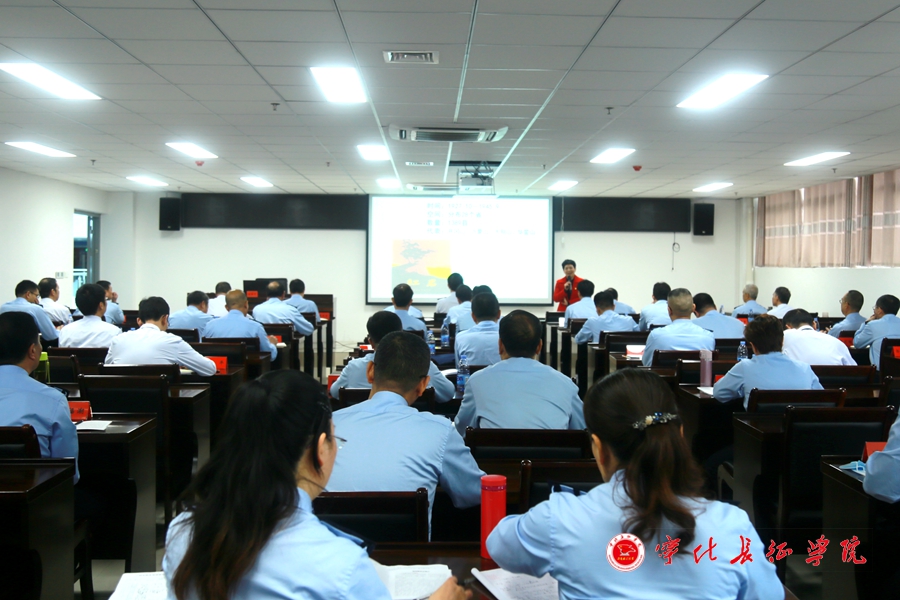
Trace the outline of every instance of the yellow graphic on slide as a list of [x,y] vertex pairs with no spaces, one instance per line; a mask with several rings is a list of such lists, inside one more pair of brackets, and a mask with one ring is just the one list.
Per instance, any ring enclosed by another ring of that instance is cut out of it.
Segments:
[[403,283],[409,284],[415,293],[436,294],[441,288],[438,283],[444,282],[451,272],[450,263],[450,240],[406,240],[394,240],[393,244],[392,265],[392,285]]

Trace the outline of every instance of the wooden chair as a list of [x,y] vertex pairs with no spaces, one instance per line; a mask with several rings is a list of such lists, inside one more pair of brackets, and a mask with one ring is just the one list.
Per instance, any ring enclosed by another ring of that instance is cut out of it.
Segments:
[[434,327],[441,328],[446,317],[446,313],[441,313],[435,312],[433,316]]
[[343,530],[357,535],[365,540],[378,543],[397,542],[427,542],[429,535],[428,515],[429,511],[428,493],[425,487],[412,492],[323,492],[313,502],[314,512],[319,519]]
[[78,375],[80,371],[80,366],[77,357],[73,356],[57,356],[48,354],[49,381],[52,383],[76,383]]
[[867,385],[872,385],[876,383],[877,371],[875,367],[871,365],[860,366],[854,365],[812,365],[811,368],[818,378],[823,387],[828,388],[834,388]]
[[[716,350],[719,351],[720,358],[736,359],[737,353],[740,343],[746,341],[742,338],[716,338],[715,343]],[[747,343],[748,357],[752,356],[752,348]]]
[[562,484],[584,493],[603,482],[602,475],[594,459],[566,461],[539,461],[523,460],[520,469],[520,475],[519,512],[523,514],[536,505],[548,499],[555,484]]
[[0,458],[41,458],[41,453],[38,439],[33,426],[29,424],[16,427],[0,427]]
[[[223,342],[219,340],[226,338],[216,338],[215,342],[192,343],[191,346],[199,353],[204,356],[223,356],[227,357],[229,365],[239,366],[243,366],[247,363],[248,355],[248,345],[242,341],[238,343]],[[258,344],[258,338],[252,338],[256,340]]]
[[879,361],[879,370],[882,377],[889,376],[896,377],[900,377],[900,338],[886,338],[882,340],[881,351]]
[[622,353],[626,352],[626,346],[631,345],[645,345],[649,332],[602,332],[600,340],[601,345],[604,345],[609,353]]
[[474,458],[481,459],[577,460],[592,457],[589,436],[582,430],[511,429],[477,429],[466,427],[465,443],[470,449]]
[[[678,359],[675,364],[675,376],[677,384],[681,384],[700,385],[700,369],[701,361],[697,360],[690,360]],[[714,384],[716,376],[724,375],[738,362],[734,360],[714,360],[712,363],[712,375]]]
[[[683,351],[677,350],[655,350],[653,354],[652,367],[657,368],[675,368],[678,360],[700,360],[700,350]],[[712,350],[712,360],[717,360],[719,356],[718,350]]]
[[900,377],[886,376],[883,379],[879,395],[879,399],[884,406],[890,406],[900,411]]
[[[261,352],[261,344],[258,337],[236,338],[226,338],[206,338],[202,344],[230,345],[245,344],[247,353],[254,352]],[[229,365],[232,361],[231,354],[206,354],[206,350],[213,350],[208,347],[202,348],[205,352],[201,352],[201,348],[197,348],[202,345],[197,343],[191,343],[192,347],[205,356],[216,355],[229,355]],[[236,348],[229,348],[230,352],[234,354],[234,356],[239,357],[241,353],[237,352]]]
[[177,385],[181,383],[181,367],[177,364],[151,364],[149,365],[101,365],[98,371],[98,375],[111,376],[132,376],[155,377],[164,376],[170,385]]
[[140,326],[137,321],[139,314],[138,310],[123,310],[123,314],[125,319],[121,326],[124,331],[128,331],[131,329],[138,329]]
[[812,408],[843,408],[846,398],[846,388],[823,390],[762,390],[755,388],[750,391],[747,409],[747,413],[783,413],[790,406]]
[[180,337],[185,341],[191,343],[198,343],[201,341],[198,329],[177,329],[169,328],[167,332]]
[[108,348],[70,348],[56,347],[47,350],[48,358],[54,356],[68,358],[75,356],[78,360],[79,374],[88,374],[92,375],[97,374],[99,365],[103,364],[108,353]]

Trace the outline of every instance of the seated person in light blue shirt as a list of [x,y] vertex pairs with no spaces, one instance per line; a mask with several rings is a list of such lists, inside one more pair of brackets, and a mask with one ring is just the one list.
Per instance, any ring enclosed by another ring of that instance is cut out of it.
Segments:
[[620,332],[631,332],[638,331],[638,324],[629,316],[618,314],[614,311],[614,299],[611,291],[607,290],[596,294],[593,299],[596,314],[587,320],[575,338],[576,343],[599,343],[600,336],[603,331]]
[[225,296],[225,307],[228,312],[224,317],[214,319],[207,324],[203,337],[205,341],[217,338],[250,338],[255,337],[260,340],[260,351],[271,353],[271,360],[275,360],[278,354],[278,350],[276,346],[277,338],[267,335],[263,326],[257,321],[247,318],[249,311],[248,299],[242,290],[231,290]]
[[542,346],[540,321],[532,314],[522,310],[514,310],[502,319],[499,326],[499,351],[503,361],[471,375],[465,386],[464,397],[455,421],[456,428],[464,436],[466,427],[514,429],[581,429],[585,427],[582,402],[578,395],[578,387],[565,375],[535,359]]
[[881,451],[873,453],[869,458],[866,464],[866,475],[863,481],[863,489],[869,494],[885,502],[894,503],[900,501],[900,415],[890,429],[889,437],[885,448]]
[[628,315],[633,314],[637,314],[633,307],[625,303],[618,300],[618,291],[614,288],[610,287],[605,290],[612,295],[614,302],[614,311],[618,314],[624,314]]
[[96,282],[99,285],[105,290],[107,297],[107,310],[104,317],[106,321],[118,325],[122,325],[125,321],[125,317],[123,312],[118,303],[118,294],[114,291],[110,282],[106,280],[101,280]]
[[780,285],[775,290],[772,297],[773,308],[766,313],[782,320],[786,313],[794,309],[788,303],[791,297],[791,293],[789,289]]
[[717,311],[716,306],[711,296],[706,293],[700,293],[693,297],[694,307],[694,314],[697,318],[692,321],[695,325],[712,332],[716,339],[738,339],[743,337],[744,323],[733,317],[725,315]]
[[[368,378],[368,366],[374,358],[374,353],[369,353],[362,357],[350,361],[340,372],[340,376],[332,385],[329,391],[332,397],[338,399],[341,388],[370,389],[372,385]],[[368,342],[376,351],[381,339],[391,332],[402,331],[402,325],[399,318],[396,314],[385,311],[378,311],[367,320]],[[451,400],[455,393],[455,386],[443,375],[432,361],[429,367],[430,387],[434,388],[436,402],[441,403]]]
[[334,415],[335,430],[352,440],[338,457],[328,489],[332,491],[414,491],[422,486],[428,490],[429,508],[433,507],[436,488],[439,484],[449,495],[455,507],[464,508],[480,504],[481,494],[480,477],[484,475],[450,421],[444,417],[416,410],[411,406],[429,385],[430,351],[421,336],[402,331],[387,334],[380,342],[373,360],[367,364],[368,377],[372,384],[372,394],[368,400],[338,411]]
[[764,314],[768,312],[767,308],[756,301],[758,297],[759,290],[757,286],[753,284],[746,284],[742,292],[742,299],[744,304],[738,306],[733,309],[732,315],[751,315],[749,316]]
[[302,335],[309,336],[314,330],[314,326],[305,319],[296,308],[284,302],[285,292],[284,286],[279,281],[271,281],[267,287],[267,301],[256,306],[252,312],[254,318],[261,323],[288,323],[293,325],[296,332]]
[[670,292],[668,296],[667,309],[672,322],[664,327],[653,329],[649,334],[642,357],[643,366],[652,366],[654,351],[659,350],[675,350],[682,351],[709,350],[715,350],[715,337],[711,332],[698,326],[690,321],[695,306],[690,291],[684,288],[676,288]]
[[593,299],[595,286],[591,281],[584,279],[577,284],[577,288],[580,298],[577,302],[567,305],[565,312],[565,316],[567,328],[570,324],[571,319],[589,319],[596,316],[596,308]]
[[458,273],[452,273],[447,280],[447,285],[451,293],[446,297],[441,299],[436,303],[435,312],[436,313],[446,314],[450,308],[459,304],[458,300],[455,293],[459,286],[464,283],[463,277]]
[[900,308],[900,299],[892,295],[882,295],[876,302],[873,315],[858,329],[854,337],[853,345],[857,348],[870,347],[870,362],[880,370],[880,359],[882,340],[886,338],[900,338],[900,319],[896,316]]
[[745,327],[744,336],[754,353],[753,358],[740,361],[725,374],[714,386],[714,397],[721,402],[726,402],[743,397],[743,405],[746,410],[751,390],[755,388],[763,390],[816,390],[824,389],[809,365],[793,360],[782,353],[784,334],[782,320],[768,314],[757,317]]
[[840,305],[841,313],[845,318],[828,329],[826,333],[838,339],[842,331],[856,331],[867,321],[860,313],[864,304],[864,298],[863,294],[856,290],[850,290],[841,298]]
[[38,285],[34,282],[29,280],[22,280],[15,288],[16,299],[0,306],[0,314],[8,312],[22,312],[30,314],[35,322],[43,339],[47,341],[58,339],[59,335],[48,314],[40,304],[40,297]]
[[640,331],[646,331],[650,330],[651,325],[667,325],[671,322],[667,305],[667,299],[671,288],[666,282],[657,282],[653,287],[652,299],[653,303],[641,309],[639,327]]
[[200,291],[195,291],[188,294],[187,299],[187,307],[170,315],[169,320],[169,329],[197,329],[201,338],[204,337],[204,332],[206,325],[216,318],[208,314],[208,305],[209,299],[207,293]]
[[294,279],[289,282],[289,291],[291,295],[285,302],[290,305],[295,307],[300,313],[314,313],[317,323],[321,322],[317,305],[312,301],[305,298],[305,283],[299,279]]
[[457,333],[474,327],[475,323],[471,315],[472,307],[473,290],[464,284],[457,287],[456,294],[459,304],[453,307],[448,311],[444,321],[444,325],[455,324]]
[[[540,577],[548,573],[558,581],[560,599],[589,598],[638,598],[645,600],[688,598],[695,600],[781,600],[785,594],[774,565],[764,559],[766,548],[744,510],[728,504],[704,499],[703,477],[682,434],[682,424],[671,389],[654,373],[637,369],[622,369],[604,378],[587,393],[584,409],[593,455],[604,482],[583,495],[559,491],[524,514],[504,517],[488,537],[487,548],[492,559],[504,570]],[[612,562],[630,566],[639,551],[645,557],[636,573],[613,567]],[[754,561],[729,560],[743,550],[744,539]],[[637,537],[643,548],[619,539],[623,532]]]
[[413,297],[413,290],[407,283],[401,283],[394,287],[392,295],[393,313],[399,317],[404,330],[422,332],[426,330],[426,326],[423,320],[412,316],[409,311]]
[[[222,442],[192,482],[188,493],[199,502],[178,516],[168,529],[163,566],[170,599],[223,598],[266,600],[301,598],[311,600],[391,600],[391,595],[381,581],[360,540],[321,522],[313,512],[312,502],[329,484],[329,479],[346,441],[336,434],[329,405],[317,381],[305,373],[277,369],[241,386],[229,403],[221,428]],[[462,600],[467,596],[451,577],[431,596],[431,600]],[[363,439],[352,439],[354,444],[364,443]]]
[[467,355],[468,365],[492,365],[501,361],[499,350],[499,328],[498,323],[501,313],[498,300],[492,292],[483,292],[474,296],[472,302],[472,315],[475,326],[458,334],[455,339],[455,354],[457,366],[461,355]]
[[22,311],[13,311],[0,314],[0,427],[19,427],[27,424],[33,427],[37,436],[42,458],[76,458],[76,483],[79,475],[77,463],[78,445],[76,428],[71,419],[67,398],[60,392],[37,381],[29,376],[39,365],[42,350],[37,325],[32,317]]

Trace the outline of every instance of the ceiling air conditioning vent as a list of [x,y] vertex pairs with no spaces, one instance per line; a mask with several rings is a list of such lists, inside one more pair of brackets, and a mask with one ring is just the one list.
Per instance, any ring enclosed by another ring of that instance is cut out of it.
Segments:
[[427,51],[383,51],[383,56],[386,63],[394,64],[394,63],[417,64],[439,64],[439,52]]
[[419,192],[456,193],[458,189],[458,185],[454,183],[408,183],[407,188],[412,191]]
[[407,161],[405,166],[416,167],[430,167],[434,166],[434,161]]
[[465,128],[421,127],[408,127],[391,124],[389,128],[389,134],[392,139],[400,141],[435,142],[464,142],[487,143],[498,141],[503,138],[508,131],[508,127],[504,127],[493,129]]

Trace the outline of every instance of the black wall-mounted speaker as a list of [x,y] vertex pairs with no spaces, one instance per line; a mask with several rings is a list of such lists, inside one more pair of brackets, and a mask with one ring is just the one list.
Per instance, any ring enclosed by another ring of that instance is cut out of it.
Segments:
[[159,231],[180,231],[182,222],[182,200],[178,198],[165,197],[160,199],[159,210]]
[[699,203],[693,205],[693,234],[696,236],[714,236],[715,205],[708,203]]

